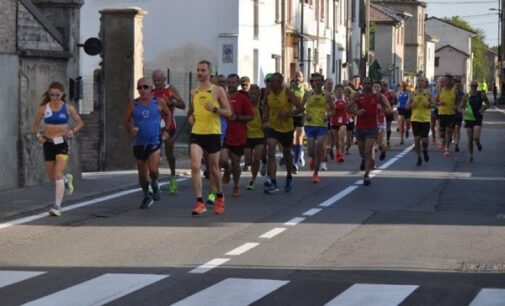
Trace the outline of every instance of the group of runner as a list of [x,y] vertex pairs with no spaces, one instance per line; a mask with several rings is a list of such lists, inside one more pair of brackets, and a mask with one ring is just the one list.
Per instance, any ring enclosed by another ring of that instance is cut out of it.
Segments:
[[[286,169],[283,191],[290,193],[293,189],[293,175],[305,164],[303,144],[305,137],[313,183],[319,183],[319,171],[327,169],[327,161],[343,162],[353,143],[357,143],[362,160],[360,168],[364,172],[363,185],[370,185],[370,173],[375,166],[375,150],[380,151],[379,159],[384,160],[391,143],[391,126],[396,105],[401,145],[412,127],[418,166],[429,161],[428,151],[430,126],[434,140],[439,142],[445,156],[450,154],[449,148],[458,125],[458,111],[465,121],[468,137],[469,160],[473,161],[473,144],[481,151],[480,128],[482,124],[482,114],[489,104],[486,95],[477,90],[477,82],[471,82],[470,91],[465,94],[454,83],[450,76],[443,77],[432,91],[424,77],[418,77],[415,89],[403,82],[395,93],[385,81],[375,83],[368,77],[361,79],[357,77],[334,86],[332,81],[317,73],[311,74],[307,85],[301,72],[296,73],[291,83],[287,85],[281,73],[266,74],[264,89],[250,82],[249,78],[231,74],[227,76],[211,76],[212,67],[210,61],[202,60],[197,65],[198,86],[192,90],[187,119],[191,127],[189,150],[192,182],[196,199],[192,214],[199,215],[207,211],[207,205],[213,205],[215,214],[222,214],[226,208],[222,185],[233,179],[233,196],[241,196],[240,183],[241,171],[250,169],[252,177],[246,188],[253,191],[258,174],[265,176],[264,193],[273,194],[279,191],[276,154],[279,150],[282,154],[281,163]],[[133,153],[137,163],[138,177],[143,193],[141,208],[147,208],[160,199],[161,193],[158,182],[161,146],[163,145],[171,173],[168,191],[174,194],[177,190],[176,169],[174,150],[176,127],[174,115],[175,108],[185,109],[186,104],[175,87],[168,84],[162,70],[155,70],[151,79],[141,77],[137,82],[138,97],[129,103],[122,119],[122,124],[134,139]],[[56,182],[56,204],[50,211],[51,215],[60,216],[65,183],[72,190],[72,176],[63,174],[68,156],[68,138],[84,126],[75,109],[66,104],[62,84],[52,83],[45,94],[33,125],[33,131],[40,143],[44,143],[44,152],[48,176]],[[204,203],[201,170],[203,164],[208,175],[210,191]],[[69,115],[77,123],[70,130],[68,122]],[[43,118],[45,123],[45,133],[40,133],[39,127]],[[239,165],[244,155],[245,166]],[[458,152],[459,137],[454,148]]]

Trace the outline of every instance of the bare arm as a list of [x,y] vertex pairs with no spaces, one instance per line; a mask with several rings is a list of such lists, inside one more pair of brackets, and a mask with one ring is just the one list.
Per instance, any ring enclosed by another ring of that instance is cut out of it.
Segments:
[[214,87],[215,92],[220,105],[220,107],[217,111],[216,113],[224,117],[230,117],[232,114],[231,107],[226,93],[223,88],[222,88],[218,86]]
[[288,102],[295,106],[295,108],[292,112],[288,112],[287,116],[290,117],[301,113],[304,111],[304,107],[303,106],[299,100],[293,93],[292,91],[287,88],[286,89],[286,95]]
[[133,125],[130,121],[133,111],[134,106],[134,102],[132,100],[128,105],[127,109],[126,109],[124,114],[122,118],[122,124],[129,133],[133,136],[135,136],[138,131],[138,128]]
[[[173,97],[174,97],[176,102],[173,105],[177,108],[181,109],[185,109],[186,106],[184,101],[178,91],[174,86],[171,86],[170,88],[172,92]],[[169,103],[173,103],[171,100]]]
[[74,120],[75,124],[74,128],[68,131],[66,135],[68,136],[72,136],[76,134],[75,133],[84,127],[84,123],[79,115],[73,106],[69,105],[68,106],[68,111],[73,120]]
[[44,116],[45,108],[45,106],[40,106],[35,117],[32,127],[33,134],[37,136],[36,137],[40,144],[44,142],[44,139],[39,130],[40,124]]
[[383,109],[384,113],[386,113],[391,111],[391,107],[389,102],[387,98],[382,94],[379,94],[379,102],[381,105]]
[[171,115],[171,112],[169,108],[168,109],[167,101],[161,98],[158,98],[159,104],[158,102],[158,106],[160,110],[161,111],[169,116]]

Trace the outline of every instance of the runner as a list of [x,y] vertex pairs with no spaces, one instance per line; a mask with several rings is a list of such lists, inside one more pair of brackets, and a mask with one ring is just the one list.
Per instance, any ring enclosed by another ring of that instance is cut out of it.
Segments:
[[443,138],[443,142],[440,144],[440,148],[444,151],[443,154],[445,156],[450,156],[449,148],[451,141],[451,137],[453,133],[455,124],[454,119],[456,108],[459,103],[459,99],[456,91],[453,85],[453,81],[452,76],[448,75],[443,78],[443,85],[441,90],[437,98],[438,112],[439,121],[440,125],[440,133]]
[[356,133],[360,155],[362,158],[360,169],[365,171],[363,183],[366,186],[370,185],[371,181],[369,175],[373,165],[373,152],[374,146],[377,140],[378,132],[378,124],[377,120],[378,112],[378,104],[380,104],[385,112],[391,111],[388,101],[381,95],[373,93],[372,86],[372,81],[369,77],[363,78],[363,90],[356,101],[352,101],[349,106],[350,111],[357,114]]
[[389,85],[387,81],[381,81],[381,92],[387,99],[391,107],[391,112],[385,114],[386,124],[386,141],[388,149],[390,147],[391,127],[392,122],[394,119],[394,113],[393,108],[396,104],[396,97],[394,91],[389,88]]
[[483,150],[480,141],[480,136],[482,127],[483,115],[484,111],[489,107],[489,101],[486,94],[477,90],[479,84],[475,81],[472,81],[470,85],[470,91],[461,101],[459,109],[464,114],[465,128],[467,132],[469,161],[473,162],[473,144],[475,143],[479,151]]
[[[49,210],[49,214],[53,216],[62,216],[61,206],[66,188],[68,196],[73,193],[73,176],[69,173],[64,175],[65,168],[69,158],[70,142],[70,138],[74,137],[77,132],[84,127],[84,123],[73,106],[69,105],[65,100],[66,96],[63,85],[57,82],[53,82],[49,86],[46,92],[42,95],[41,102],[33,123],[32,130],[39,143],[43,145],[46,172],[50,180],[55,181],[55,205]],[[70,116],[74,122],[75,126],[70,129],[68,124]],[[40,123],[44,120],[44,132],[40,132]]]
[[426,79],[423,77],[418,77],[415,92],[410,97],[406,107],[412,111],[412,116],[411,120],[415,146],[415,150],[417,155],[417,167],[422,165],[421,148],[425,162],[429,161],[428,149],[429,141],[428,136],[429,136],[431,116],[431,109],[434,104],[432,100],[430,91],[426,87]]
[[[378,148],[381,152],[379,158],[382,162],[386,156],[387,147],[384,143],[386,123],[385,122],[385,113],[382,108],[380,104],[377,105],[378,108],[377,115],[378,130],[377,143]],[[373,92],[378,95],[381,95],[383,99],[389,100],[382,93],[382,86],[381,82],[376,82],[373,86]],[[375,165],[375,157],[373,157],[373,161],[374,161],[373,165]],[[375,150],[372,152],[375,153]]]
[[245,163],[251,167],[251,171],[252,177],[247,186],[247,190],[253,190],[256,177],[260,168],[260,162],[262,158],[265,146],[265,140],[264,136],[261,109],[260,110],[261,93],[260,88],[255,84],[251,84],[249,91],[249,99],[252,105],[254,114],[253,119],[247,122],[247,139],[245,149],[244,151]]
[[[293,116],[294,128],[295,128],[294,137],[294,160],[293,164],[295,168],[295,172],[299,167],[304,167],[305,161],[303,155],[303,150],[304,128],[303,130],[304,122],[304,115],[301,114]],[[300,71],[296,71],[294,77],[294,82],[290,89],[297,99],[301,102],[305,94],[309,89],[308,84],[304,82],[304,74]]]
[[[454,119],[454,126],[455,124],[453,141],[455,144],[455,152],[459,152],[459,144],[461,136],[461,128],[463,120],[463,114],[459,111],[458,107],[456,107]],[[456,91],[458,98],[460,102],[465,95],[465,94],[462,89],[461,81],[459,80],[455,80],[454,87]]]
[[431,98],[434,103],[434,104],[431,111],[431,124],[432,140],[432,144],[436,144],[437,142],[437,134],[439,143],[441,138],[439,125],[438,114],[438,107],[436,104],[436,100],[439,94],[442,87],[443,79],[441,76],[439,79],[438,77],[437,83],[434,87],[432,91]]
[[[253,111],[252,106],[247,96],[237,91],[240,79],[237,74],[230,74],[227,78],[228,98],[232,111],[232,115],[227,120],[227,131],[225,136],[223,148],[221,149],[220,166],[225,170],[222,179],[224,184],[228,183],[230,179],[230,175],[233,174],[233,181],[234,183],[232,195],[236,197],[240,196],[240,189],[239,184],[241,172],[240,161],[243,154],[247,138],[247,122],[253,118]],[[231,162],[231,170],[230,167],[230,160]]]
[[[327,121],[328,125],[327,126],[329,133],[327,151],[325,157],[325,162],[326,164],[329,160],[333,160],[335,159],[335,155],[333,149],[335,147],[334,138],[332,133],[333,131],[331,128],[331,122],[330,118],[329,117]],[[333,80],[329,78],[328,78],[324,80],[324,82],[323,89],[325,93],[329,95],[332,104],[334,107],[335,97],[335,96]]]
[[[158,183],[161,141],[160,132],[161,112],[165,112],[169,116],[171,116],[167,103],[164,99],[155,97],[152,93],[152,86],[146,78],[140,78],[137,82],[137,89],[139,93],[139,97],[129,103],[122,119],[122,124],[135,139],[133,150],[134,157],[137,161],[137,165],[139,184],[143,191],[143,197],[140,208],[143,209],[149,208],[154,202],[160,200],[160,192]],[[151,186],[153,192],[152,197],[149,191],[149,186]],[[133,124],[130,122],[133,118]],[[165,126],[164,129],[170,129]],[[150,185],[148,175],[151,181]]]
[[[293,137],[294,127],[292,117],[304,111],[303,107],[296,96],[289,89],[283,85],[284,77],[279,73],[274,73],[271,78],[269,90],[265,93],[266,99],[264,118],[267,126],[266,133],[268,152],[268,173],[270,177],[270,184],[266,185],[265,192],[271,194],[276,193],[278,189],[276,178],[277,167],[275,156],[277,144],[282,144],[283,150],[283,154],[286,164],[287,175],[284,190],[286,192],[291,192],[293,187],[292,182],[292,178],[293,160],[291,154],[291,147],[293,143]],[[295,110],[291,109],[294,104]]]
[[344,162],[344,157],[345,143],[346,133],[348,121],[347,109],[348,103],[348,98],[344,94],[344,87],[340,84],[335,85],[335,99],[334,104],[335,114],[331,117],[330,121],[331,129],[331,136],[333,137],[336,148],[336,152],[335,159],[338,162]]
[[221,123],[220,116],[226,117],[230,117],[232,114],[225,90],[221,86],[216,86],[210,83],[211,62],[202,59],[197,66],[197,77],[199,81],[199,86],[191,91],[192,102],[188,115],[188,119],[192,127],[190,143],[190,149],[192,182],[196,198],[196,204],[192,211],[192,215],[200,215],[208,210],[203,202],[202,189],[202,183],[200,169],[204,152],[206,152],[209,166],[210,183],[211,191],[217,193],[216,197],[214,210],[215,214],[223,214],[225,207],[225,199],[222,191],[221,176],[219,166],[219,158],[221,146]]
[[[351,147],[355,141],[354,133],[355,131],[355,125],[356,115],[352,113],[348,113],[348,122],[346,128],[346,155],[350,155],[349,151]],[[351,86],[345,86],[344,89],[344,95],[348,102],[349,103],[353,102],[351,101],[356,101],[359,94],[359,93],[353,90]]]
[[176,177],[176,161],[174,153],[175,138],[176,132],[176,125],[174,113],[176,108],[181,109],[185,109],[185,103],[178,91],[174,86],[166,83],[166,78],[164,72],[160,70],[154,70],[152,76],[154,87],[151,93],[156,97],[161,98],[165,100],[170,110],[170,116],[167,116],[163,111],[161,114],[163,122],[163,127],[168,127],[168,131],[166,128],[162,128],[162,138],[164,145],[165,153],[170,170],[171,171],[170,182],[168,186],[168,191],[171,193],[175,193],[178,189]]
[[310,158],[309,166],[310,170],[313,170],[312,183],[318,183],[320,179],[318,174],[322,163],[323,163],[325,159],[328,134],[327,121],[328,117],[334,114],[334,108],[330,96],[322,90],[324,77],[321,74],[315,73],[311,75],[311,83],[313,90],[305,94],[303,101],[303,105],[305,105],[305,133],[308,138],[308,154]]
[[241,89],[239,92],[248,96],[249,90],[250,92],[251,83],[249,77],[245,76],[244,76],[240,78],[240,83]]
[[410,91],[408,89],[408,84],[404,81],[402,81],[398,90],[396,96],[398,103],[397,109],[398,115],[397,120],[397,124],[399,128],[400,138],[401,139],[400,144],[403,145],[404,143],[404,135],[407,139],[409,136],[409,131],[410,123],[411,111],[406,109],[407,102],[410,95]]

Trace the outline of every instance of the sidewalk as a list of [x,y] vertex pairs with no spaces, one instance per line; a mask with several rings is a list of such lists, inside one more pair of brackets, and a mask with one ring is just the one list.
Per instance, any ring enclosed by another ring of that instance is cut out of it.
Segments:
[[[138,178],[136,169],[128,170],[82,173],[82,179],[74,179],[74,194],[64,197],[63,206],[87,200],[93,198],[120,191],[138,187]],[[0,191],[1,207],[0,218],[0,222],[3,222],[46,211],[54,204],[54,183],[49,182],[42,184],[24,188],[5,190]],[[176,148],[176,164],[178,176],[190,176],[190,163],[187,153],[187,145]],[[160,167],[160,182],[167,181],[170,171],[165,157],[162,156]]]

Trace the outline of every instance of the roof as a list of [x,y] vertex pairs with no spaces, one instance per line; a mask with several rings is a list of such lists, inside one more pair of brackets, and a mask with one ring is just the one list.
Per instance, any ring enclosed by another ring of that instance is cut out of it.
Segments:
[[379,3],[404,4],[427,7],[426,6],[426,2],[422,1],[410,0],[371,0],[375,3]]
[[391,23],[400,23],[402,19],[400,17],[393,13],[385,7],[375,4],[370,4],[370,12],[369,10],[370,17],[370,21],[378,22]]
[[435,42],[435,43],[440,41],[440,39],[431,35],[430,35],[426,33],[425,34],[425,41],[431,42]]
[[477,35],[477,33],[471,30],[469,30],[454,24],[446,20],[442,19],[432,16],[427,19],[427,21],[432,20],[436,20],[447,24],[454,27],[465,31],[470,33],[472,37]]
[[454,47],[454,46],[448,44],[448,45],[443,46],[435,50],[435,54],[436,53],[444,49],[451,49],[457,52],[462,54],[467,57],[471,57],[469,56],[471,55],[459,49]]

